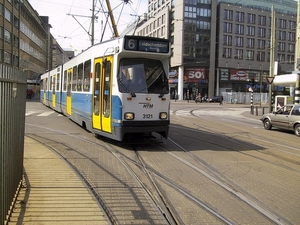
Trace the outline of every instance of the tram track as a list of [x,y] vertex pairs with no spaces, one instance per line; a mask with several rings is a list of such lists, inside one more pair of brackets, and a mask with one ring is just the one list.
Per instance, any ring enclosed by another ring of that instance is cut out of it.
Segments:
[[[189,110],[189,114],[195,118],[199,119],[201,120],[193,120],[193,122],[185,118],[179,118],[186,123],[195,126],[197,129],[194,131],[202,133],[207,131],[213,133],[217,134],[223,137],[230,138],[236,142],[239,146],[243,145],[243,147],[247,147],[247,145],[250,145],[250,139],[254,142],[259,144],[263,149],[268,149],[272,144],[272,152],[268,151],[263,151],[257,150],[258,153],[267,155],[275,157],[281,160],[284,160],[288,162],[293,164],[300,165],[300,161],[297,160],[293,157],[300,157],[300,150],[292,145],[288,143],[274,143],[274,139],[268,136],[264,136],[262,137],[260,133],[256,134],[256,133],[246,131],[237,127],[237,126],[230,123],[226,123],[226,126],[221,127],[226,127],[226,131],[224,128],[220,133],[220,128],[216,128],[210,127],[205,126],[198,122],[203,119],[194,112],[200,109],[196,108],[198,109],[193,109]],[[212,115],[208,118],[211,120],[218,120],[217,116]],[[290,155],[290,157],[287,157],[281,154],[277,154],[275,151]],[[229,149],[238,151],[238,149],[233,149],[231,148]],[[172,113],[176,115],[176,110]],[[173,127],[177,127],[179,126],[171,125]],[[206,140],[200,140],[205,142]],[[277,146],[274,149],[274,145]],[[272,132],[271,130],[267,132]]]
[[[226,130],[218,133],[212,126],[209,132],[206,126],[195,128],[187,128],[191,121],[187,120],[182,127],[175,124],[170,125],[170,138],[159,144],[150,142],[144,146],[136,145],[125,148],[115,142],[101,139],[96,139],[90,134],[86,135],[84,130],[80,131],[68,131],[64,129],[48,128],[31,124],[25,124],[44,131],[42,135],[38,132],[33,134],[41,137],[42,141],[50,145],[54,144],[54,149],[66,149],[60,153],[66,158],[85,176],[91,187],[102,198],[101,202],[106,205],[112,217],[112,224],[120,224],[122,220],[117,213],[108,198],[114,198],[114,196],[103,195],[103,190],[107,187],[101,186],[103,181],[95,180],[104,177],[94,169],[103,169],[110,165],[112,169],[106,171],[109,175],[121,180],[118,176],[113,174],[118,167],[131,177],[135,184],[135,188],[140,189],[160,213],[166,224],[191,224],[199,220],[198,214],[200,207],[206,217],[206,221],[218,221],[217,224],[241,224],[243,220],[236,219],[237,212],[255,215],[256,221],[264,221],[264,224],[293,224],[288,219],[280,215],[254,195],[248,192],[233,181],[203,158],[186,148],[189,144],[189,140],[196,139],[195,141],[207,145],[218,145],[218,149],[225,149],[231,152],[230,143],[236,145],[233,151],[265,162],[269,159],[262,159],[245,151],[237,151],[240,145],[245,149],[256,149],[251,143],[251,148],[244,139],[241,140],[237,137],[245,135],[254,139],[254,135],[244,131],[232,130],[231,134],[236,134],[228,138]],[[217,194],[222,200],[233,201],[227,211],[223,203],[216,205],[200,192],[207,193],[204,187],[211,188],[212,182],[218,191],[212,190],[209,195]],[[204,134],[208,132],[214,133],[223,140],[221,144],[208,138],[203,139],[197,138],[197,132]],[[183,129],[179,134],[186,141],[186,146],[176,138],[177,147],[170,140],[174,139],[172,132],[178,128]],[[102,159],[103,155],[110,155],[123,166],[111,165]],[[194,220],[185,218],[186,212],[183,208],[189,204],[188,208],[193,209]],[[133,185],[124,182],[119,184],[122,190]],[[76,141],[84,143],[85,149],[77,148]],[[280,166],[290,171],[299,172],[287,165]],[[194,137],[186,135],[188,129],[196,135]],[[133,198],[143,204],[138,194]],[[157,162],[157,155],[161,155],[164,159]],[[186,181],[190,173],[192,178],[190,183]],[[249,206],[243,206],[243,210],[234,210],[245,204]],[[168,171],[176,170],[183,175],[173,173]],[[154,220],[149,224],[162,224]],[[85,160],[85,165],[77,163]],[[55,139],[60,136],[66,136],[62,139]],[[274,162],[272,166],[281,165]],[[199,153],[202,146],[198,145]],[[48,141],[43,141],[46,135]],[[94,164],[93,169],[89,164]],[[148,210],[146,207],[140,210]],[[249,217],[247,221],[253,221]],[[195,183],[196,187],[190,186]],[[204,185],[198,187],[199,183]],[[112,188],[117,190],[118,186]],[[195,120],[191,122],[197,124]],[[258,148],[256,152],[261,152]],[[188,154],[193,154],[195,158]],[[182,147],[186,152],[179,148]],[[250,208],[252,213],[248,212]],[[219,185],[219,181],[223,186]],[[238,203],[236,206],[232,205]]]
[[280,216],[275,212],[261,202],[245,190],[228,179],[212,167],[210,166],[204,161],[197,156],[191,153],[183,147],[170,138],[167,139],[175,146],[187,154],[207,170],[205,171],[197,166],[190,163],[170,152],[168,152],[170,155],[197,171],[223,188],[227,191],[233,194],[241,200],[245,202],[262,214],[277,224],[291,224],[290,222]]
[[[159,191],[159,189],[155,184],[145,166],[141,157],[138,152],[132,148],[132,151],[136,154],[138,161],[133,163],[140,168],[142,172],[147,178],[147,179],[152,185],[154,187],[155,193],[153,193],[153,189],[150,190],[142,181],[137,172],[129,165],[120,151],[114,145],[104,141],[100,140],[104,149],[109,152],[122,164],[124,168],[131,176],[135,181],[139,188],[143,188],[144,192],[148,199],[150,199],[160,212],[165,221],[165,224],[176,225],[181,224],[176,217],[176,215],[172,213],[165,201],[162,195]],[[98,190],[96,182],[88,176],[88,174],[79,167],[76,163],[76,159],[68,158],[62,151],[55,147],[51,144],[47,144],[48,142],[53,143],[53,140],[45,138],[43,135],[35,134],[27,134],[27,136],[41,143],[52,151],[58,155],[66,162],[83,181],[91,193],[97,201],[100,208],[106,215],[110,224],[118,224],[122,223],[109,204]],[[74,134],[54,129],[47,129],[50,131],[43,134],[49,135],[49,134],[53,135],[57,134],[61,135],[65,135],[71,138],[75,138],[85,143],[96,146],[100,146],[98,142],[87,139],[87,138],[78,136],[78,134]],[[76,149],[70,146],[65,143],[60,143],[60,145],[64,145],[64,148],[69,150],[75,152],[83,157],[89,157],[84,155]],[[95,159],[89,159],[91,163],[96,165],[100,163],[93,160]],[[43,127],[37,126],[33,126],[36,127],[42,128]],[[153,221],[151,224],[155,224]],[[148,218],[147,220],[152,221]],[[115,143],[114,141],[111,142]]]

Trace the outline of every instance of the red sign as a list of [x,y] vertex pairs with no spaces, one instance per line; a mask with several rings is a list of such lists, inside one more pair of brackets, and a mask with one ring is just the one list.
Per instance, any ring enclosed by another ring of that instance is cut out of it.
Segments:
[[185,68],[184,75],[184,80],[190,82],[198,82],[198,80],[203,80],[207,79],[204,77],[206,77],[205,70],[204,68]]
[[274,77],[266,77],[266,80],[268,84],[272,84],[274,79]]
[[230,80],[241,81],[246,81],[247,79],[246,80],[247,76],[247,72],[242,70],[236,70],[232,69],[231,71],[230,69]]

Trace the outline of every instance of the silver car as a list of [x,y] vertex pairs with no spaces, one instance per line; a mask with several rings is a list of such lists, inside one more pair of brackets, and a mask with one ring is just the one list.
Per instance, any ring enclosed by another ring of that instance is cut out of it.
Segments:
[[281,107],[276,111],[272,113],[264,114],[260,120],[262,121],[265,129],[269,130],[273,127],[289,130],[293,130],[295,134],[296,135],[300,137],[300,105],[298,104],[288,104]]

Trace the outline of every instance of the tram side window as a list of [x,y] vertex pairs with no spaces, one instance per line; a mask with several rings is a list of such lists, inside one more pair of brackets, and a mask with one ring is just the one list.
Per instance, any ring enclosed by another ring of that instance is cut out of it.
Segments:
[[106,61],[105,66],[104,83],[103,94],[104,98],[103,107],[103,113],[105,117],[109,117],[110,113],[110,81],[111,67],[111,63],[110,61]]
[[57,74],[56,85],[56,90],[59,91],[60,91],[60,73]]
[[82,91],[82,87],[83,73],[83,65],[82,63],[78,65],[78,74],[77,87],[77,91]]
[[64,73],[63,86],[63,91],[66,91],[67,89],[67,70],[65,70]]
[[[55,88],[56,88],[56,75],[53,75],[53,79],[52,79],[52,85],[51,85],[51,88],[53,89],[52,93],[55,94]],[[52,88],[53,87],[53,88]]]
[[49,86],[51,87],[49,87],[49,91],[52,91],[53,77],[54,76],[50,76],[50,82]]
[[73,76],[72,87],[72,91],[77,91],[77,85],[78,75],[77,66],[76,66],[74,67],[73,68]]
[[89,60],[85,62],[84,65],[84,70],[83,85],[83,91],[85,92],[89,92],[90,90],[90,81],[91,65],[91,60]]
[[47,91],[48,89],[48,78],[45,78],[44,86],[44,90]]
[[95,71],[94,88],[94,103],[93,108],[94,106],[93,112],[94,110],[95,115],[99,115],[99,110],[100,94],[100,79],[101,67],[100,63],[96,63],[95,67]]

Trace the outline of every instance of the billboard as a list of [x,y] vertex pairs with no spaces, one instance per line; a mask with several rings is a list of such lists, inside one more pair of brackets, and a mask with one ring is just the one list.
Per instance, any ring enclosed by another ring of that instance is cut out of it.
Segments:
[[203,80],[206,80],[206,72],[205,68],[185,68],[184,73],[184,81],[187,82],[194,82],[199,83]]

